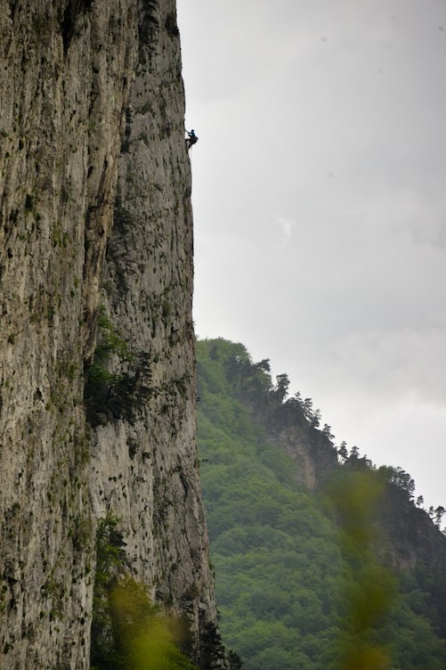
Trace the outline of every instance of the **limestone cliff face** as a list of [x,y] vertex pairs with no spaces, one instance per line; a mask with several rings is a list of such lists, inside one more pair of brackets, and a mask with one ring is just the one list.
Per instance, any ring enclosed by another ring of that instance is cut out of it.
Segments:
[[[89,637],[94,569],[94,532],[96,519],[110,510],[119,516],[133,573],[149,585],[155,598],[189,614],[198,662],[204,663],[206,653],[197,636],[216,620],[199,486],[195,441],[194,356],[191,317],[192,273],[192,227],[189,162],[184,145],[184,100],[174,0],[0,0],[0,470],[2,477],[0,500],[0,665],[1,669],[88,668]],[[115,350],[106,364],[112,378],[127,382],[127,390],[112,407],[92,415],[84,396],[84,376],[93,368],[100,305],[127,355],[121,358]]]
[[303,427],[297,425],[291,426],[285,424],[281,429],[272,431],[271,439],[277,444],[281,445],[297,466],[296,481],[310,490],[316,490],[322,486],[327,476],[334,468],[337,462],[336,453],[332,446],[322,432],[312,429],[307,426]]
[[336,450],[328,437],[309,420],[305,416],[293,398],[278,406],[272,403],[270,408],[260,406],[258,402],[247,402],[241,395],[240,400],[248,406],[256,422],[260,423],[266,430],[270,441],[282,447],[287,453],[297,466],[295,476],[297,482],[310,490],[317,490],[323,486],[327,476],[333,471],[338,462]]
[[[116,358],[114,370],[128,375],[134,409],[131,416],[122,416],[117,406],[118,420],[101,417],[95,432],[92,463],[95,476],[92,489],[96,515],[102,516],[111,508],[121,520],[134,573],[138,578],[151,585],[153,599],[169,603],[178,611],[188,611],[193,632],[203,639],[208,625],[216,619],[200,490],[195,435],[195,361],[191,303],[193,280],[193,237],[191,203],[191,173],[184,140],[184,108],[178,30],[176,26],[174,3],[164,2],[164,11],[148,16],[147,31],[152,33],[148,47],[140,48],[136,73],[125,115],[125,126],[115,206],[114,226],[107,252],[102,299],[112,323],[130,350],[130,361]],[[195,661],[203,662],[208,650],[197,647]]]

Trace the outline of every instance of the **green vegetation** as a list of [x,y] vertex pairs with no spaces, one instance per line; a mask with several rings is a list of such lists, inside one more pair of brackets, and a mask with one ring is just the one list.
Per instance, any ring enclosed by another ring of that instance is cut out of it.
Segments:
[[[203,491],[216,578],[223,641],[240,655],[247,670],[443,670],[446,666],[444,635],[445,578],[419,561],[415,571],[407,570],[396,576],[376,559],[389,540],[385,531],[379,532],[377,521],[389,502],[391,515],[405,516],[409,508],[430,525],[425,513],[413,505],[413,480],[398,468],[375,469],[367,458],[361,458],[356,446],[348,453],[345,443],[336,451],[329,425],[319,431],[320,413],[313,409],[311,399],[287,398],[289,382],[286,375],[280,375],[273,384],[267,359],[254,364],[243,345],[217,340],[197,342],[199,415],[198,423]],[[321,475],[313,493],[296,483],[303,480],[298,466],[281,445],[284,433],[297,435],[308,459]],[[434,602],[433,592],[444,593]],[[402,526],[395,525],[397,535],[402,533]]]
[[131,422],[141,405],[151,394],[151,373],[148,355],[144,352],[133,352],[119,332],[114,327],[102,307],[98,319],[98,341],[93,360],[86,368],[84,398],[88,421],[94,427],[114,419],[124,418]]
[[161,609],[151,604],[145,587],[134,580],[128,575],[122,536],[118,530],[119,520],[111,514],[98,522],[96,545],[97,555],[97,567],[95,579],[92,629],[91,670],[197,670],[180,651],[178,646],[183,634],[179,624],[162,613]]

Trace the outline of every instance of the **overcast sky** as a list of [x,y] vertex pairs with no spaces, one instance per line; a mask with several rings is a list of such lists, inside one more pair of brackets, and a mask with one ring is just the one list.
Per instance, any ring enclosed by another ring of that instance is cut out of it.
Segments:
[[245,344],[255,360],[270,358],[274,374],[288,373],[293,389],[312,399],[339,442],[355,445],[377,464],[399,465],[412,474],[425,503],[446,506],[446,467],[446,0],[177,0],[187,100],[186,126],[195,130],[201,141],[192,149],[196,279],[194,313],[198,337],[223,337]]

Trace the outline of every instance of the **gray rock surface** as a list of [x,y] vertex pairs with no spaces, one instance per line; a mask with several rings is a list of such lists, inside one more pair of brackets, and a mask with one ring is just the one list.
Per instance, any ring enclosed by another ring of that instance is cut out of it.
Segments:
[[[193,244],[190,166],[184,142],[184,102],[179,41],[174,0],[0,0],[0,473],[0,666],[2,670],[87,669],[94,572],[94,532],[96,520],[110,510],[120,518],[132,573],[150,587],[153,598],[189,615],[198,662],[207,663],[202,634],[216,617],[206,531],[201,503],[195,435],[195,368],[191,306],[193,282]],[[84,397],[84,371],[93,365],[100,304],[122,348],[111,353],[106,369],[128,388],[92,420]]]

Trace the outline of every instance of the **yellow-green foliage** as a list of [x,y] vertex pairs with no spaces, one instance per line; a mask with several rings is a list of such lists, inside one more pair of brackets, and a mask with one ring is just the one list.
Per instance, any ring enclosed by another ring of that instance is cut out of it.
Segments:
[[328,488],[328,499],[340,526],[340,544],[344,559],[350,566],[353,579],[346,584],[344,596],[346,605],[346,613],[341,628],[339,643],[340,670],[387,670],[391,667],[389,651],[383,646],[374,641],[375,636],[395,601],[397,590],[396,581],[388,570],[377,563],[372,554],[372,543],[377,540],[374,519],[377,504],[382,493],[383,485],[376,473],[365,471],[349,473],[348,478],[342,473],[333,479]]
[[119,519],[110,514],[99,521],[97,533],[97,565],[95,582],[92,630],[91,661],[91,670],[196,670],[178,648],[183,636],[178,622],[164,614],[161,609],[151,603],[145,586],[128,576],[122,537],[118,529]]
[[181,654],[176,645],[180,643],[181,637],[181,631],[179,625],[173,620],[162,614],[161,610],[150,603],[145,587],[130,578],[126,578],[112,589],[109,600],[116,644],[129,670],[193,670],[192,664]]

